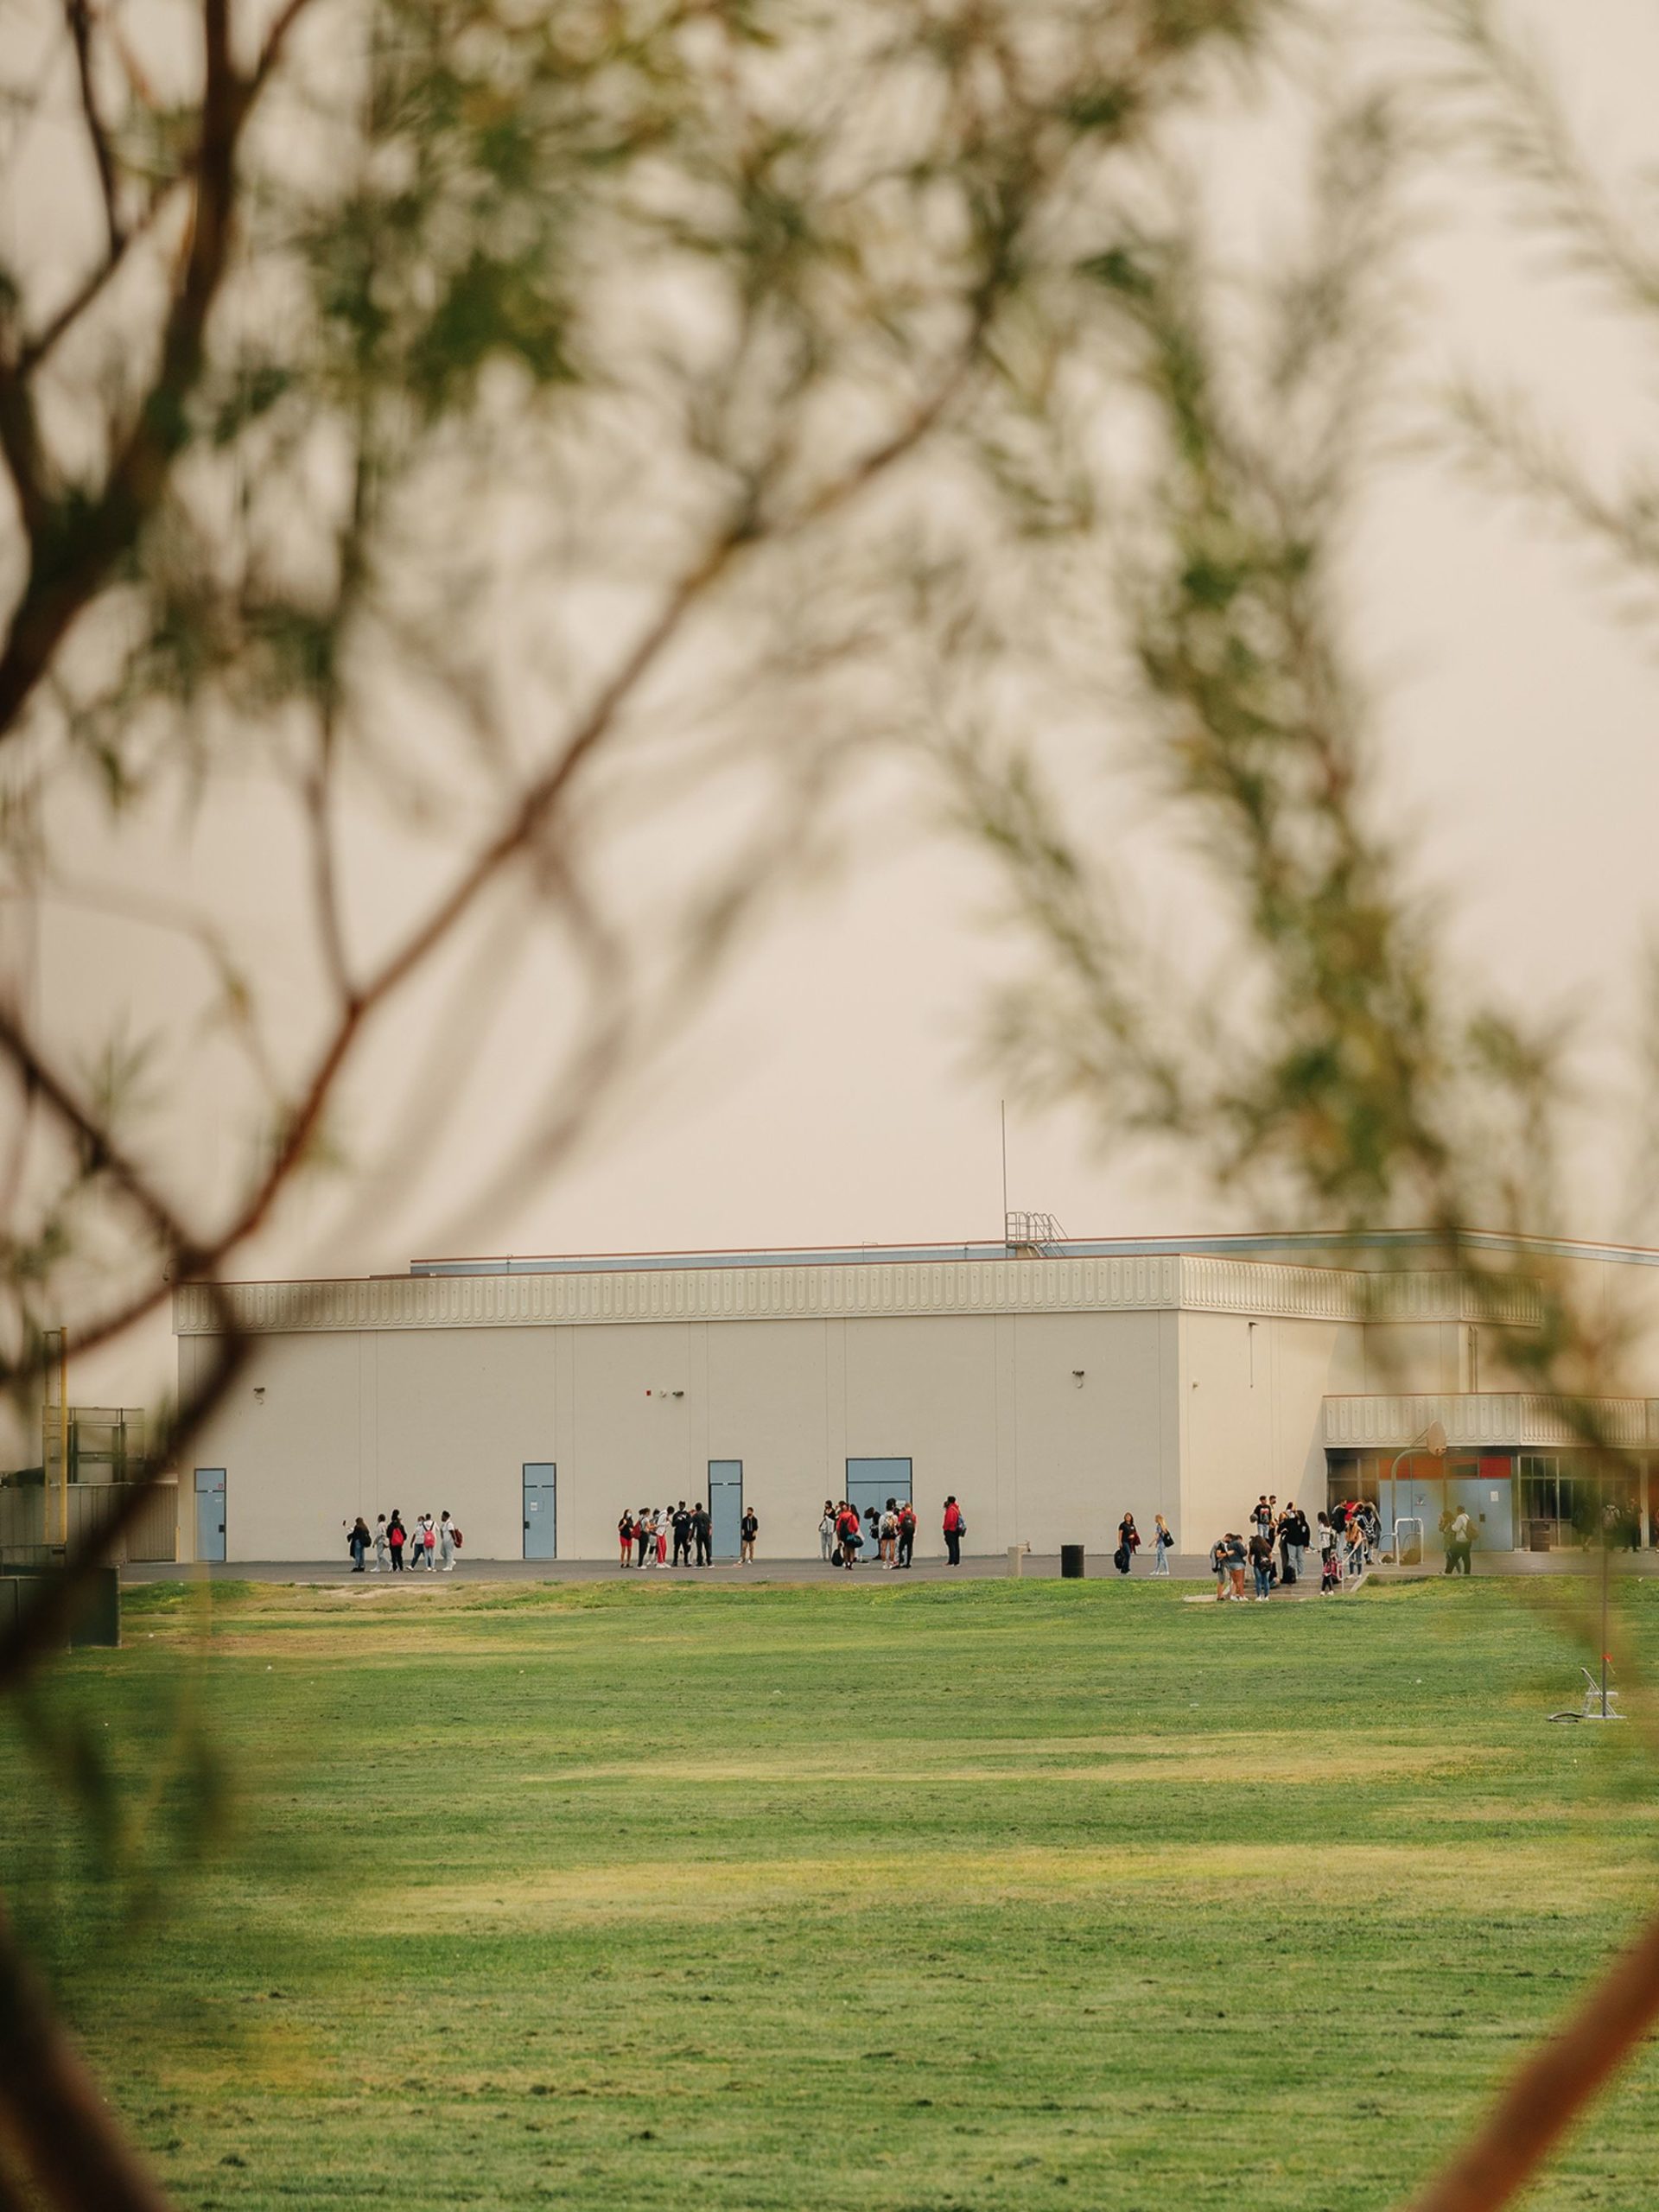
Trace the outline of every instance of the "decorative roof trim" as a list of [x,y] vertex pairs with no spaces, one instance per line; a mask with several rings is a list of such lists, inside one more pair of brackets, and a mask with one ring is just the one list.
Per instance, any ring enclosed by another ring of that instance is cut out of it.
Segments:
[[[1520,1281],[1476,1294],[1463,1277],[1446,1271],[1385,1274],[1168,1254],[1129,1257],[877,1263],[858,1268],[810,1265],[581,1274],[454,1275],[235,1284],[228,1291],[242,1326],[252,1333],[1051,1313],[1178,1310],[1326,1321],[1435,1322],[1492,1319],[1521,1326],[1537,1325],[1540,1303],[1533,1286]],[[216,1334],[215,1305],[205,1287],[187,1285],[174,1294],[174,1331],[179,1336]]]

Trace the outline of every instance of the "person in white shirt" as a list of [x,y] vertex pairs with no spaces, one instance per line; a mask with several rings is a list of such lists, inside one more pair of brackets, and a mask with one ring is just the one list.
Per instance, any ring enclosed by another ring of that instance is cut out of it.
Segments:
[[438,1562],[443,1573],[453,1571],[455,1552],[451,1516],[447,1510],[442,1513],[438,1528]]

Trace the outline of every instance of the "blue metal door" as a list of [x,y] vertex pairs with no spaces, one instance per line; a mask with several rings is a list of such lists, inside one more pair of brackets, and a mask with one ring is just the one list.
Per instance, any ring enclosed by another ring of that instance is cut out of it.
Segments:
[[226,1471],[222,1469],[197,1468],[194,1472],[196,1497],[196,1560],[203,1562],[223,1562],[226,1559]]
[[[1460,1508],[1467,1512],[1475,1529],[1475,1544],[1478,1550],[1506,1551],[1515,1548],[1516,1536],[1513,1516],[1513,1480],[1499,1475],[1497,1456],[1493,1454],[1490,1466],[1484,1469],[1475,1461],[1447,1460],[1447,1504],[1453,1514]],[[1432,1523],[1428,1534],[1435,1533]]]
[[[868,1562],[877,1556],[877,1532],[889,1497],[899,1504],[910,1499],[912,1492],[912,1460],[906,1458],[848,1459],[846,1498],[859,1512],[865,1538],[864,1548],[859,1553],[860,1562]],[[874,1530],[868,1516],[872,1506],[878,1516]],[[924,1535],[918,1525],[918,1540]]]
[[739,1460],[711,1460],[709,1464],[709,1503],[711,1519],[711,1553],[715,1560],[738,1559],[741,1537],[740,1524],[743,1510],[742,1463]]
[[524,1558],[552,1560],[556,1557],[556,1466],[551,1463],[531,1463],[523,1465],[523,1491]]

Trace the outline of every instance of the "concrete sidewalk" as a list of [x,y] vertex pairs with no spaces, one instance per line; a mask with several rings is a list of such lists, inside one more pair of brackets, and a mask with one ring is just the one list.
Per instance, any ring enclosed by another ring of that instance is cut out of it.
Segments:
[[[705,1567],[622,1567],[614,1560],[506,1560],[461,1558],[452,1574],[407,1570],[399,1575],[356,1576],[344,1554],[338,1561],[237,1561],[204,1566],[160,1562],[130,1563],[121,1569],[124,1581],[135,1584],[188,1579],[314,1584],[395,1580],[401,1585],[473,1582],[585,1583],[611,1580],[706,1584],[914,1582],[1008,1579],[1008,1560],[1005,1553],[965,1555],[958,1567],[951,1567],[943,1556],[917,1557],[912,1569],[885,1569],[876,1563],[861,1563],[849,1573],[819,1559],[764,1560],[748,1567],[727,1560]],[[1021,1570],[1026,1580],[1058,1579],[1060,1561],[1057,1554],[1027,1554]],[[1210,1569],[1205,1558],[1171,1555],[1172,1578],[1190,1580],[1208,1580]],[[1109,1553],[1085,1560],[1089,1580],[1118,1580]],[[1137,1564],[1133,1580],[1151,1580],[1149,1566]]]
[[[550,1561],[461,1559],[452,1575],[416,1572],[357,1578],[346,1557],[321,1561],[241,1561],[201,1566],[160,1562],[128,1564],[121,1569],[124,1583],[134,1584],[192,1580],[315,1585],[395,1580],[401,1586],[498,1582],[588,1583],[610,1580],[726,1585],[742,1583],[845,1583],[1007,1580],[1007,1553],[967,1555],[955,1569],[942,1557],[918,1558],[912,1570],[885,1570],[874,1563],[860,1564],[850,1574],[816,1558],[760,1560],[750,1567],[725,1560],[706,1567],[622,1568],[613,1560]],[[1599,1572],[1599,1554],[1574,1549],[1541,1553],[1474,1554],[1474,1570],[1482,1577],[1578,1574]],[[1659,1574],[1659,1551],[1612,1553],[1611,1569],[1619,1575]],[[1172,1554],[1170,1580],[1204,1584],[1212,1580],[1206,1556]],[[1438,1556],[1417,1567],[1377,1566],[1371,1572],[1377,1581],[1418,1580],[1441,1573]],[[1022,1561],[1025,1580],[1058,1579],[1059,1555],[1030,1554]],[[1118,1581],[1109,1552],[1085,1560],[1087,1580]],[[1128,1580],[1141,1582],[1154,1579],[1143,1555]],[[1317,1595],[1317,1565],[1305,1583]]]

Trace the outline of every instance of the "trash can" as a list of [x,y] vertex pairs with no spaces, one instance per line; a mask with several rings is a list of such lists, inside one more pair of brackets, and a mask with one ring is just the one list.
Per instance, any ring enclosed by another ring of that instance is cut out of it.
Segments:
[[1084,1579],[1084,1547],[1081,1544],[1064,1544],[1061,1548],[1061,1579]]
[[111,1565],[94,1568],[70,1624],[70,1641],[72,1647],[120,1648],[120,1592],[118,1570]]

